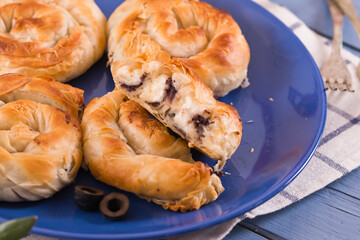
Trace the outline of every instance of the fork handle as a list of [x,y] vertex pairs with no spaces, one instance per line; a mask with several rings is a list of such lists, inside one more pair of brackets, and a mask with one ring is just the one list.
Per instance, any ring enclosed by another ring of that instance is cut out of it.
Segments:
[[334,0],[327,0],[328,2],[330,12],[333,24],[333,33],[332,50],[331,54],[341,54],[342,42],[343,41],[342,34],[342,27],[344,18],[344,14],[342,12],[333,1]]
[[358,35],[360,41],[360,20],[358,16],[354,5],[352,1],[353,0],[332,0],[341,10],[349,19],[353,25]]

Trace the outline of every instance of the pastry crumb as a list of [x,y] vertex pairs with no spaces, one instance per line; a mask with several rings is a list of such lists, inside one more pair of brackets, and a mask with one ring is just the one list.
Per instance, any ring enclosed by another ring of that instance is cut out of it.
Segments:
[[231,175],[231,173],[230,172],[226,172],[225,170],[224,174],[227,175]]
[[230,102],[230,105],[233,106],[234,105],[233,102]]
[[273,101],[272,102],[275,100],[271,97],[270,96],[269,101]]
[[245,124],[253,123],[253,120],[249,120],[245,122],[247,123]]
[[244,78],[240,86],[242,88],[247,88],[250,84],[249,80],[246,76],[245,80]]
[[251,148],[250,151],[251,153],[254,152],[254,148]]

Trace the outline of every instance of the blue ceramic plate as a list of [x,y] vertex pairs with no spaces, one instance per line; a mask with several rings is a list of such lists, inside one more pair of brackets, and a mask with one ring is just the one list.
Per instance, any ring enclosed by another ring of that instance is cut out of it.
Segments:
[[[132,239],[159,238],[184,233],[209,227],[234,218],[256,207],[276,194],[294,179],[310,159],[319,141],[324,127],[326,112],[326,101],[322,80],[314,61],[305,48],[289,29],[265,10],[248,0],[210,0],[211,4],[230,13],[239,24],[250,45],[251,55],[249,70],[250,88],[236,90],[220,100],[235,106],[242,118],[244,127],[241,145],[223,169],[231,174],[220,177],[226,190],[216,201],[204,206],[200,210],[186,213],[176,213],[164,210],[160,206],[147,202],[127,193],[131,204],[126,221],[113,222],[104,218],[100,213],[91,213],[82,211],[75,206],[72,195],[74,185],[70,185],[49,199],[31,203],[0,203],[0,215],[2,220],[31,215],[38,215],[38,220],[32,233],[63,238],[102,239]],[[109,71],[106,67],[106,57],[104,57],[83,75],[69,83],[85,90],[86,103],[94,97],[100,96],[113,89],[114,85]],[[86,172],[80,171],[75,184],[87,184],[102,188],[107,192],[115,190],[95,180]],[[99,5],[108,17],[121,1],[98,1]],[[213,161],[195,151],[194,158],[213,165]],[[254,122],[245,123],[250,120]]]

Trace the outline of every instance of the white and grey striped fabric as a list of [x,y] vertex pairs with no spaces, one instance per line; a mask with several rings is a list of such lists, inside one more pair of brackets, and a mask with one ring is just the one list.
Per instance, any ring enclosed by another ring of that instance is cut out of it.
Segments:
[[[322,139],[317,149],[309,163],[294,181],[282,191],[271,199],[263,204],[240,217],[211,228],[200,231],[196,233],[191,233],[191,239],[221,239],[225,237],[237,223],[246,218],[252,218],[279,210],[301,199],[322,188],[360,166],[360,109],[359,105],[360,101],[360,80],[356,75],[356,68],[359,63],[359,58],[347,51],[343,51],[343,56],[351,74],[354,89],[356,93],[336,91],[327,91],[327,119]],[[297,17],[287,9],[267,0],[252,0],[269,11],[278,18],[294,32],[307,48],[320,68],[330,55],[332,41],[315,33],[311,30]],[[189,235],[184,235],[175,239],[188,239]]]
[[[327,120],[322,140],[312,159],[306,167],[292,183],[282,191],[274,197],[260,206],[240,217],[216,226],[196,232],[173,238],[171,239],[221,239],[225,237],[238,222],[246,218],[252,218],[279,210],[295,202],[324,187],[330,183],[360,166],[360,109],[359,105],[360,101],[360,89],[359,80],[356,76],[355,71],[356,67],[359,63],[359,58],[344,50],[343,54],[351,74],[353,81],[353,86],[355,93],[335,91],[327,91],[327,98],[328,102],[327,113]],[[266,0],[253,0],[257,3],[265,8],[287,25],[297,35],[307,48],[313,57],[318,66],[322,66],[327,59],[330,53],[331,41],[318,35],[309,29],[306,25],[287,9]],[[41,237],[34,235],[30,235],[25,240],[48,240],[52,238]]]

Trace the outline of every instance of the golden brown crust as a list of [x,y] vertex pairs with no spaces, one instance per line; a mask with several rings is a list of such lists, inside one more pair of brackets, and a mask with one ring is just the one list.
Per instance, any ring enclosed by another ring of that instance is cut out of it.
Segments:
[[83,95],[83,90],[64,84],[57,82],[51,78],[33,78],[18,74],[5,74],[0,76],[0,100],[6,103],[11,101],[23,99],[32,100],[36,102],[51,105],[69,113],[76,118],[80,119],[83,112],[83,104],[84,100]]
[[[148,114],[138,104],[127,100],[126,96],[116,90],[102,97],[94,99],[90,102],[85,110],[83,120],[81,124],[84,133],[83,137],[84,145],[84,160],[93,175],[98,179],[108,184],[133,193],[141,197],[154,202],[174,211],[185,211],[198,209],[202,205],[214,201],[223,190],[220,179],[212,173],[212,169],[201,162],[192,163],[173,158],[174,151],[168,145],[165,140],[172,142],[172,146],[178,145],[183,146],[160,125],[153,119],[149,118]],[[141,154],[137,153],[141,141],[145,142],[147,146],[143,148]],[[164,157],[164,151],[157,151],[163,146],[169,150]],[[137,135],[140,141],[136,141],[133,135]],[[129,132],[123,129],[132,128]],[[147,129],[148,125],[155,129]],[[184,149],[186,155],[189,150]]]
[[171,59],[188,65],[197,73],[202,81],[211,88],[216,96],[224,96],[230,91],[238,87],[246,76],[250,55],[249,47],[238,25],[229,14],[224,11],[217,9],[206,3],[193,0],[186,1],[182,0],[169,0],[165,2],[161,0],[127,0],[116,9],[109,19],[108,26],[109,40],[108,44],[110,61],[117,60],[128,64],[129,59],[144,58],[148,61],[154,60],[169,63]]
[[195,147],[210,157],[220,161],[214,170],[221,170],[225,163],[237,149],[240,143],[242,135],[242,124],[236,109],[229,105],[215,100],[211,91],[186,64],[173,61],[169,64],[165,64],[154,61],[139,63],[139,67],[131,72],[133,76],[127,77],[127,71],[128,65],[121,65],[117,60],[111,64],[111,69],[116,86],[131,99],[137,102],[146,109],[161,122],[188,141],[190,147]]
[[[210,157],[221,162],[216,166],[216,170],[220,170],[225,163],[226,159],[230,158],[240,144],[242,128],[241,120],[235,108],[215,100],[213,94],[222,95],[239,85],[246,72],[249,56],[248,46],[238,26],[228,14],[212,7],[208,4],[196,1],[170,0],[165,2],[160,0],[127,0],[115,10],[108,22],[109,40],[108,39],[109,60],[116,87],[131,99],[137,102],[146,109],[161,122],[189,142],[189,147],[195,147]],[[205,76],[215,77],[207,81]],[[218,77],[228,70],[224,76]]]
[[120,128],[124,133],[127,139],[128,143],[137,154],[148,154],[174,158],[189,162],[193,162],[190,151],[185,141],[170,134],[169,133],[166,127],[159,122],[150,117],[146,110],[137,103],[130,100],[121,104],[119,112],[120,116],[118,124],[119,124]]
[[33,102],[30,100],[19,100],[5,104],[0,107],[0,201],[19,201],[28,200],[32,201],[49,197],[59,190],[73,181],[81,164],[82,159],[81,140],[81,130],[79,122],[69,114],[51,106]]
[[2,66],[0,70],[0,74],[11,72],[25,74],[29,76],[43,77],[50,76],[59,81],[64,82],[68,81],[78,76],[84,72],[96,61],[102,56],[105,46],[106,37],[105,32],[106,19],[93,0],[9,0],[0,3],[0,18],[4,23],[0,28],[0,62]]

